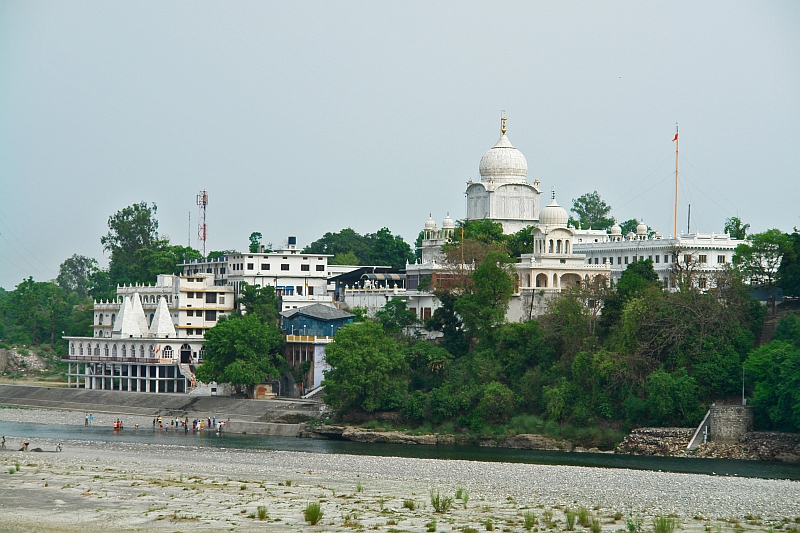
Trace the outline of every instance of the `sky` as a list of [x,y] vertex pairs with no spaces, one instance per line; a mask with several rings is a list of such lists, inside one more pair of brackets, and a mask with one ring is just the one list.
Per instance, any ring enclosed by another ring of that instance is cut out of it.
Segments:
[[479,158],[499,139],[501,111],[507,112],[509,140],[528,158],[528,181],[540,180],[545,201],[554,187],[560,204],[569,208],[574,198],[596,189],[619,221],[638,218],[665,235],[672,234],[675,124],[680,128],[679,228],[686,232],[688,207],[691,203],[691,231],[722,232],[727,217],[738,216],[755,231],[800,226],[800,2],[717,2],[611,2],[49,2],[1,0],[0,5],[0,286],[10,290],[28,276],[41,281],[55,278],[64,259],[78,253],[108,264],[100,242],[112,213],[141,200],[158,206],[159,231],[177,244],[197,246],[198,191],[209,191],[207,250],[246,249],[250,232],[261,231],[265,242],[280,246],[292,234],[301,246],[347,226],[363,234],[386,227],[412,244],[430,213],[440,223],[448,213],[455,219],[465,216],[465,183],[478,177]]

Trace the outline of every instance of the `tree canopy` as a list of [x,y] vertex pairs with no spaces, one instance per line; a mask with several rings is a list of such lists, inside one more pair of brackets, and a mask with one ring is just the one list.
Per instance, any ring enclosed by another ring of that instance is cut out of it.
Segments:
[[767,291],[771,294],[782,258],[787,253],[790,257],[793,250],[792,241],[790,237],[777,229],[770,229],[762,233],[751,234],[747,238],[747,242],[740,244],[736,247],[733,262],[742,274],[751,284],[762,285],[766,287]]
[[609,229],[615,222],[614,217],[608,216],[612,208],[602,200],[597,190],[583,195],[576,199],[572,200],[573,204],[571,211],[577,215],[577,219],[571,219],[571,222],[578,222],[583,229]]
[[725,220],[724,231],[725,233],[729,234],[732,239],[743,240],[747,238],[747,232],[750,227],[750,224],[745,224],[737,217],[731,217]]
[[404,268],[407,262],[414,263],[414,255],[410,246],[398,235],[393,235],[389,229],[384,227],[380,229],[377,233],[361,235],[350,228],[346,228],[336,233],[326,232],[323,237],[313,242],[303,249],[303,253],[324,254],[330,254],[334,256],[330,264],[386,265],[395,268]]

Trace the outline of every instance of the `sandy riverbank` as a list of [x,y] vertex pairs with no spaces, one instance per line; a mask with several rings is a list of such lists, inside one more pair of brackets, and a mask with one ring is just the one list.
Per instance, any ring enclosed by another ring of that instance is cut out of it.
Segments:
[[[564,507],[586,507],[599,520],[604,533],[626,530],[627,515],[642,516],[645,530],[652,530],[651,517],[660,514],[678,514],[684,531],[764,531],[790,520],[783,528],[800,527],[794,520],[800,513],[800,482],[595,468],[243,450],[83,441],[67,441],[63,453],[0,452],[0,531],[46,531],[155,530],[174,531],[327,530],[374,529],[385,531],[425,531],[433,518],[437,520],[436,531],[460,530],[468,526],[484,532],[488,519],[497,531],[523,531],[523,513],[534,512],[540,530],[562,531],[565,527]],[[83,413],[20,409],[2,409],[0,419],[44,423],[83,423]],[[457,499],[455,508],[447,513],[434,513],[429,494],[431,488],[451,497],[460,486],[470,494],[467,503]],[[320,502],[325,515],[321,523],[313,528],[304,523],[302,512],[308,502]],[[31,441],[31,446],[53,451],[55,441]],[[266,507],[269,518],[261,522],[256,516],[258,506]],[[405,499],[416,502],[414,511],[404,507]],[[547,511],[552,513],[552,528],[545,525]],[[18,463],[21,471],[8,474]]]

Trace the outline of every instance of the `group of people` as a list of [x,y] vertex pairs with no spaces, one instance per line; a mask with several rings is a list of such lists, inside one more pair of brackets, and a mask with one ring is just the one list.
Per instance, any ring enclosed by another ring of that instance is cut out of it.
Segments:
[[153,429],[163,430],[166,431],[183,429],[186,434],[191,427],[192,432],[210,430],[214,430],[218,433],[222,433],[223,428],[226,422],[221,420],[219,421],[214,417],[209,417],[205,419],[192,419],[191,424],[187,416],[182,421],[178,418],[170,419],[169,423],[165,423],[161,416],[153,419]]
[[91,413],[85,413],[85,417],[84,415],[85,421],[85,426],[92,426],[93,424],[93,414]]
[[[29,451],[29,447],[30,443],[27,441],[21,441],[21,447],[16,451]],[[2,436],[0,439],[0,449],[6,449],[6,436]],[[56,445],[55,450],[57,452],[62,452],[63,442],[59,441]],[[35,448],[31,451],[38,452],[44,451],[40,448]]]

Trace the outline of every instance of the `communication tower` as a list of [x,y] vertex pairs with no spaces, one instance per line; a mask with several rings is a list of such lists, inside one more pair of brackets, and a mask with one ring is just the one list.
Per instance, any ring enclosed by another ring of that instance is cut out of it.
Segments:
[[204,259],[206,256],[206,244],[207,236],[206,213],[208,202],[208,195],[206,190],[202,190],[197,196],[196,202],[199,207],[198,241],[198,247],[201,248]]

